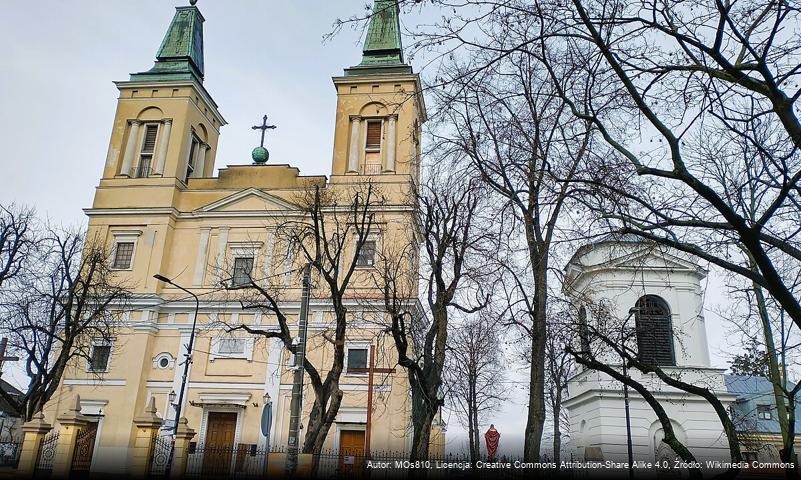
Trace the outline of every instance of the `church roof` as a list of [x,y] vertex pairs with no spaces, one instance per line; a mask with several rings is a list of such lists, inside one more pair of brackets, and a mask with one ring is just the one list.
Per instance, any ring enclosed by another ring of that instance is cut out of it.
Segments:
[[361,64],[345,69],[345,76],[385,74],[412,74],[411,66],[407,65],[404,61],[400,30],[399,7],[397,0],[375,0],[363,48],[363,55]]
[[176,7],[176,13],[167,31],[157,54],[155,65],[149,71],[131,74],[131,81],[192,80],[202,83],[204,76],[203,29],[204,18],[196,6],[186,6]]

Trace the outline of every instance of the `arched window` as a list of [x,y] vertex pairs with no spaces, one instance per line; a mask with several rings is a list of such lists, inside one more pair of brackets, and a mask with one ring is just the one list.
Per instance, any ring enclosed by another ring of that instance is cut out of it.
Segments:
[[646,295],[637,300],[635,312],[639,360],[648,364],[662,366],[675,366],[670,310],[666,302],[660,297],[653,295]]

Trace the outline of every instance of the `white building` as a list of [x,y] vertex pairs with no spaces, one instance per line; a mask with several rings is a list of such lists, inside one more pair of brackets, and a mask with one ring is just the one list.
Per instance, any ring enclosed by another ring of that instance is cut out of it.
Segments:
[[[566,292],[580,309],[579,317],[585,317],[590,332],[605,329],[609,337],[620,338],[644,360],[651,362],[686,382],[710,388],[726,405],[735,398],[727,392],[722,369],[711,368],[703,310],[704,290],[702,282],[707,273],[693,259],[683,253],[628,238],[604,241],[584,246],[577,251],[566,267]],[[580,367],[579,372],[568,382],[569,398],[565,403],[570,419],[570,443],[579,459],[627,461],[627,432],[622,384],[607,375]],[[635,370],[628,373],[652,391],[670,417],[677,437],[700,460],[729,458],[726,438],[717,416],[709,403],[703,399],[668,386],[651,374],[644,375]],[[629,389],[631,432],[634,460],[651,461],[676,457],[663,441],[663,429],[654,411],[637,393]],[[622,370],[622,362],[615,352],[596,338],[590,346],[595,355],[617,370]]]

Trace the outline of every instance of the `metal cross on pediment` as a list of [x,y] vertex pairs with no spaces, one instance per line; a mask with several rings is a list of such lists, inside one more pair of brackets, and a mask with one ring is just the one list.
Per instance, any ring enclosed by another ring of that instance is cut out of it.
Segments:
[[267,125],[267,115],[263,115],[263,121],[262,125],[257,125],[252,127],[253,130],[261,130],[261,140],[260,147],[264,147],[265,134],[267,130],[275,129],[278,127],[274,125]]

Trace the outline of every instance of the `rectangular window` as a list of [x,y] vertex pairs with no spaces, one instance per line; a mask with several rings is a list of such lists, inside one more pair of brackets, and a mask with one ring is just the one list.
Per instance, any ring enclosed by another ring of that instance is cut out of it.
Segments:
[[771,405],[757,405],[757,414],[759,419],[764,420],[772,420],[772,409]]
[[241,286],[250,284],[254,261],[254,257],[238,257],[234,259],[234,267],[232,279],[232,286]]
[[119,242],[116,244],[112,268],[117,269],[130,269],[134,250],[134,242]]
[[373,266],[375,261],[376,245],[376,240],[366,240],[362,246],[357,257],[356,261],[356,265],[362,267]]
[[188,183],[188,181],[193,175],[197,161],[199,147],[201,143],[198,137],[193,134],[191,140],[189,155],[187,166],[186,174],[184,179],[184,183]]
[[360,347],[356,348],[348,348],[347,353],[347,370],[356,369],[366,369],[368,360],[368,349],[364,347]]
[[107,371],[111,352],[111,345],[99,344],[92,346],[89,364],[89,371],[96,372],[103,372]]
[[149,176],[151,171],[153,158],[156,146],[156,142],[158,134],[158,124],[147,124],[145,127],[140,152],[139,163],[137,169],[137,177],[141,178]]

